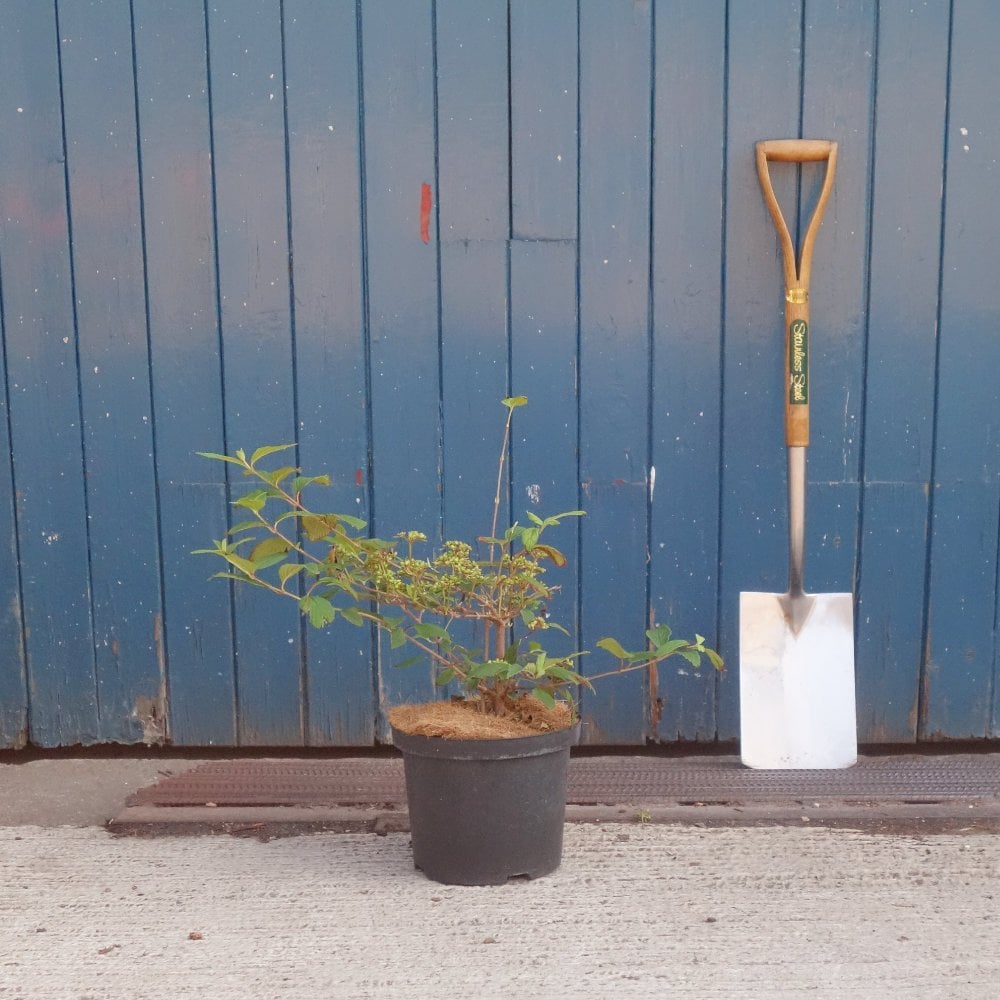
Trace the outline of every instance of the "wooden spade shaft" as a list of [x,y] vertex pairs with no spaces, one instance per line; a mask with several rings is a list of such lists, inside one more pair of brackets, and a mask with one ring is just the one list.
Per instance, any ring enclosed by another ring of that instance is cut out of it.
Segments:
[[[783,601],[783,607],[794,634],[798,634],[813,604],[804,592],[804,564],[806,449],[809,444],[810,361],[809,354],[809,285],[814,244],[833,185],[838,145],[830,140],[762,140],[756,144],[756,163],[764,198],[777,230],[782,250],[785,285],[784,413],[786,446],[788,451],[789,545],[789,590]],[[796,258],[796,251],[771,183],[768,165],[770,161],[801,163],[826,161],[826,170],[820,195],[806,230],[800,258]]]

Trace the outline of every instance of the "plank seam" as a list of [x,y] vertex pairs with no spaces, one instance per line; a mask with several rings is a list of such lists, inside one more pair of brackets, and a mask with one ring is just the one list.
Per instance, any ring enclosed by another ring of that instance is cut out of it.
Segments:
[[944,118],[943,122],[941,204],[938,252],[939,256],[937,292],[931,458],[928,497],[928,541],[925,568],[922,634],[924,641],[924,654],[920,666],[917,705],[917,740],[926,737],[926,726],[929,709],[930,666],[932,653],[931,620],[931,589],[934,548],[934,535],[933,528],[936,504],[937,484],[936,480],[938,449],[942,302],[945,261],[946,215],[947,211],[949,135],[951,107],[954,11],[954,0],[950,1],[949,8]]
[[97,728],[102,728],[100,688],[98,683],[90,526],[89,493],[87,486],[87,455],[81,374],[80,338],[74,246],[74,234],[67,137],[62,46],[58,2],[54,8],[55,41],[59,96],[60,134],[67,230],[67,247],[77,389],[77,407],[83,490],[84,536],[86,543],[86,558],[88,623],[91,642],[90,663],[94,693]]
[[433,157],[433,205],[435,253],[436,295],[437,394],[438,398],[437,431],[438,518],[437,535],[439,543],[443,540],[445,516],[445,444],[444,413],[445,409],[444,390],[444,346],[440,194],[440,154],[438,8],[437,0],[431,0],[431,26]]
[[[362,0],[355,0],[355,13],[358,133],[357,165],[359,184],[360,285],[361,299],[365,438],[366,436],[366,468],[365,497],[369,523],[369,536],[375,532],[373,438],[371,335],[371,315],[369,277],[366,149],[365,127],[366,122]],[[379,637],[375,625],[371,624],[368,631],[370,652],[369,669],[371,692],[371,703],[374,707],[373,729],[376,734],[385,724],[380,686],[381,670]]]
[[[574,291],[575,325],[574,365],[576,382],[574,387],[575,401],[576,440],[575,471],[576,509],[583,509],[582,470],[582,416],[581,393],[582,328],[581,319],[581,219],[582,109],[581,0],[576,1],[576,171],[575,225],[576,231]],[[576,574],[575,611],[577,635],[583,636],[585,624],[583,609],[583,586],[584,567],[582,518],[576,518]]]
[[[220,417],[224,451],[228,452],[230,444],[226,402],[226,363],[222,319],[218,219],[217,163],[215,143],[213,88],[212,78],[211,39],[208,0],[203,0],[203,9],[205,41],[206,81],[206,98],[209,125],[208,134],[210,156],[211,222],[214,292],[219,360]],[[242,721],[239,709],[240,697],[240,683],[236,638],[236,619],[234,581],[227,581],[229,592],[230,634],[233,638],[230,664],[233,681],[232,717],[234,738],[236,746],[242,745]],[[224,474],[227,525],[232,524],[232,486],[229,462],[225,463]]]
[[30,687],[27,682],[26,640],[25,633],[23,578],[21,570],[20,521],[17,499],[18,495],[16,471],[13,459],[13,447],[6,324],[6,310],[4,297],[2,261],[0,261],[0,356],[3,366],[3,404],[7,415],[6,428],[6,441],[10,458],[12,527],[12,544],[15,563],[15,588],[17,596],[18,642],[17,657],[19,662],[21,687],[23,692],[23,710],[21,714],[21,734],[13,734],[13,749],[18,749],[19,738],[26,744],[29,740],[31,711]]
[[[657,72],[656,25],[656,4],[650,10],[649,51],[649,101],[648,108],[649,130],[647,286],[647,373],[646,396],[646,462],[647,488],[645,492],[645,541],[646,551],[645,574],[645,616],[648,629],[655,625],[652,603],[653,504],[651,471],[654,457],[654,383],[656,348],[655,337],[655,217],[656,213],[655,186]],[[658,738],[660,707],[662,703],[658,695],[658,668],[655,664],[647,674],[642,736],[647,741]]]
[[[291,162],[288,111],[287,56],[285,0],[279,0],[278,18],[279,22],[282,97],[282,119],[286,214],[286,249],[287,255],[292,412],[295,443],[294,453],[297,465],[301,459],[299,440],[301,425],[300,418],[295,284],[294,271],[294,242],[291,175]],[[310,746],[310,695],[308,661],[308,630],[305,618],[300,614],[298,619],[299,639],[298,659],[299,673],[299,724],[301,745]],[[301,597],[303,582],[299,575],[296,579],[296,588]],[[296,532],[301,540],[301,523],[296,519]]]
[[156,569],[158,606],[160,624],[156,656],[158,671],[160,675],[160,694],[164,743],[170,740],[170,713],[169,650],[166,622],[164,561],[163,556],[163,533],[156,414],[153,373],[153,351],[151,325],[147,239],[147,226],[141,128],[134,0],[129,0],[129,13],[134,115],[135,119],[137,186],[143,290],[144,318],[147,359],[147,386],[150,410],[150,444],[152,452],[152,480],[154,509],[153,514],[156,526]]
[[[719,274],[720,289],[719,304],[719,399],[718,448],[716,552],[716,605],[715,648],[720,649],[722,636],[723,596],[721,558],[723,543],[726,464],[725,460],[726,398],[726,386],[727,260],[728,210],[730,95],[730,0],[725,0],[723,41],[722,122],[722,158],[720,204],[721,208]],[[714,730],[714,740],[720,740],[720,704],[722,696],[722,675],[716,670],[712,685]]]
[[[875,177],[878,135],[878,104],[880,36],[880,10],[875,6],[872,56],[873,70],[869,118],[871,140],[869,145],[867,180],[868,185],[864,282],[864,311],[861,385],[862,389],[859,411],[859,433],[858,512],[853,581],[852,587],[854,612],[854,645],[856,656],[861,629],[858,607],[864,568],[866,505],[868,500],[867,461],[866,433],[868,409],[868,374],[870,366],[871,330],[872,258],[875,204]],[[910,737],[916,738],[915,730]]]

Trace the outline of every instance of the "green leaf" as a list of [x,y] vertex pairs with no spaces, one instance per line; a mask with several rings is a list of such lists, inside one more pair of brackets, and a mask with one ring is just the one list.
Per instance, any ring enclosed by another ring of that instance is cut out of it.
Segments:
[[266,501],[271,494],[265,490],[256,490],[248,493],[233,502],[233,506],[251,510],[256,513],[261,511],[265,505]]
[[283,539],[275,537],[270,537],[264,539],[255,546],[250,554],[250,559],[254,561],[276,554],[284,554],[288,552],[289,548],[289,543]]
[[230,543],[223,543],[220,547],[220,554],[224,551],[234,551],[241,546],[252,545],[256,540],[256,536],[249,536]]
[[294,448],[295,444],[287,444],[278,446],[265,446],[257,448],[253,453],[250,460],[250,465],[254,465],[261,459],[271,454]]
[[543,688],[534,688],[531,692],[531,696],[540,702],[547,708],[552,709],[555,707],[555,699],[551,692]]
[[510,664],[516,664],[518,660],[519,650],[519,646],[518,642],[513,642],[508,647],[503,657],[506,662]]
[[341,616],[351,624],[357,626],[363,626],[365,623],[365,619],[357,608],[349,607],[339,609]]
[[213,460],[221,461],[237,465],[243,467],[246,463],[237,458],[222,454],[207,452],[196,452],[198,456]]
[[678,653],[695,667],[700,667],[701,661],[700,655],[697,651],[691,650],[682,650]]
[[248,576],[253,576],[255,572],[254,564],[249,560],[241,557],[230,552],[219,553],[225,560]]
[[471,664],[467,675],[475,680],[493,678],[501,674],[509,665],[503,660],[491,660],[481,663]]
[[336,615],[336,610],[328,599],[312,595],[307,595],[299,601],[300,610],[308,616],[311,625],[317,628],[323,627],[331,623]]
[[450,667],[442,669],[435,679],[435,684],[438,686],[443,686],[451,682],[455,678],[456,674],[454,669]]
[[563,512],[546,519],[547,522],[553,522],[558,523],[559,519],[570,517],[581,517],[586,516],[586,511],[582,510],[575,510],[571,511]]
[[269,472],[265,472],[257,471],[259,475],[272,486],[277,487],[287,476],[296,471],[296,467],[286,466]]
[[689,646],[689,643],[683,639],[676,639],[665,643],[655,649],[655,655],[657,659],[664,659]]
[[406,635],[402,628],[390,628],[390,649],[397,649],[406,643]]
[[622,659],[627,659],[629,654],[624,650],[618,641],[611,637],[605,637],[596,643],[597,646],[605,650],[617,658]]
[[646,631],[645,634],[653,648],[658,648],[670,640],[672,632],[671,628],[665,624],[660,624]]
[[292,481],[291,488],[292,492],[296,494],[300,493],[304,488],[312,484],[328,486],[332,484],[329,475],[322,475],[320,476],[298,476]]
[[401,660],[392,664],[395,669],[406,669],[426,661],[424,656],[418,655],[414,655]]
[[304,565],[297,563],[287,563],[279,568],[278,573],[279,580],[282,587],[286,585],[289,579],[296,575],[304,570]]
[[338,514],[336,516],[338,520],[359,531],[365,529],[368,523],[364,520],[355,516],[346,514]]
[[545,670],[546,676],[552,677],[565,683],[569,683],[573,684],[578,682],[578,674],[575,672],[564,667],[552,665]]
[[725,667],[723,658],[714,650],[706,647],[705,652],[713,667],[718,671],[723,671]]
[[413,628],[413,632],[419,637],[437,642],[450,640],[450,634],[442,627],[432,623],[418,623]]
[[530,551],[537,545],[540,532],[540,528],[524,528],[520,530],[521,542],[525,550]]
[[329,516],[321,516],[309,514],[302,517],[301,522],[303,530],[310,541],[317,541],[323,539],[335,529],[336,525],[336,520]]
[[260,520],[250,520],[240,522],[231,527],[226,534],[231,535],[244,531],[254,529],[259,529],[262,525]]
[[502,399],[502,404],[510,410],[526,405],[529,399],[525,396],[515,396]]
[[544,521],[532,512],[528,511],[526,515],[531,522],[540,528],[547,526]]
[[535,544],[531,550],[534,553],[539,553],[548,558],[558,567],[564,567],[567,562],[566,557],[558,550],[553,547],[546,544]]
[[287,557],[287,553],[276,553],[265,557],[253,560],[253,564],[256,572],[270,568],[280,563],[284,562]]

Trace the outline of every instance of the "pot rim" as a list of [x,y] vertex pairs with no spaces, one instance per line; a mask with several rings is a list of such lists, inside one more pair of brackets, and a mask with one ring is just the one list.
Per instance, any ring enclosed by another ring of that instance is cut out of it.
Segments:
[[390,725],[394,746],[404,754],[451,759],[497,759],[539,756],[560,751],[578,743],[581,725],[578,720],[574,725],[558,730],[534,735],[489,739],[473,739],[457,740],[440,737],[404,733]]

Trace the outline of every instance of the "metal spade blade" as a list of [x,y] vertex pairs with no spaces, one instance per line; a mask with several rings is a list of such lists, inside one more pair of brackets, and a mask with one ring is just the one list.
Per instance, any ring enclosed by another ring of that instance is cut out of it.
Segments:
[[[757,143],[757,166],[765,199],[781,239],[786,284],[785,425],[788,456],[789,589],[785,594],[746,592],[740,594],[740,666],[741,759],[752,768],[846,768],[857,761],[854,655],[853,599],[850,593],[805,594],[804,585],[806,451],[809,441],[809,328],[808,286],[813,242],[833,183],[837,144],[812,140],[778,140]],[[769,180],[768,160],[791,162],[826,161],[826,173],[820,197],[806,232],[800,264]]]

